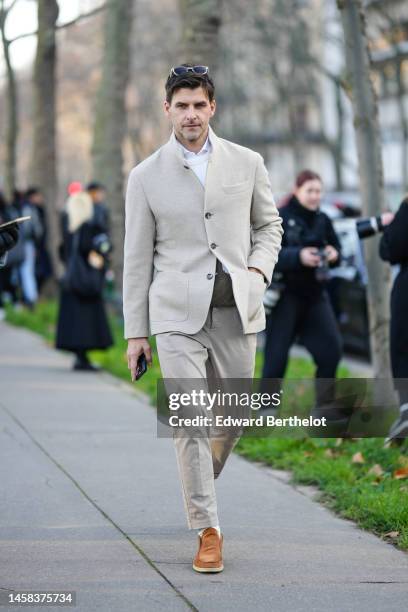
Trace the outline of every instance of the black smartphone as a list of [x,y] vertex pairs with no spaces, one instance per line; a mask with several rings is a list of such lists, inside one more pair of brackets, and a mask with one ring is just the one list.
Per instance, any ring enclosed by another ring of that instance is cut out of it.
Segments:
[[136,381],[140,379],[147,370],[147,361],[144,353],[142,353],[139,357],[137,362],[137,366],[135,379]]

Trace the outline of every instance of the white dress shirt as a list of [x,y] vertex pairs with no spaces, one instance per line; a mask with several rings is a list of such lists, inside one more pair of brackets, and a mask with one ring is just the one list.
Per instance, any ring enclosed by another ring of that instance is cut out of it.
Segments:
[[[179,143],[185,160],[187,164],[195,174],[205,189],[205,182],[208,164],[209,157],[212,150],[212,145],[208,135],[206,141],[198,153],[189,150]],[[228,271],[224,265],[222,265],[223,270],[228,273]]]
[[204,187],[208,164],[209,157],[212,149],[212,146],[208,136],[203,146],[200,151],[196,153],[187,149],[180,143],[184,158],[187,164],[193,171]]

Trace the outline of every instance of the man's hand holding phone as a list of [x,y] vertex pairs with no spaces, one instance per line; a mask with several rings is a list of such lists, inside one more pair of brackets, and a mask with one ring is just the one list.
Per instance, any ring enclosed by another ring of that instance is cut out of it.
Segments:
[[147,338],[129,338],[128,343],[127,355],[128,361],[128,367],[131,372],[131,378],[132,382],[138,380],[147,370],[146,364],[152,365],[152,355],[150,346]]

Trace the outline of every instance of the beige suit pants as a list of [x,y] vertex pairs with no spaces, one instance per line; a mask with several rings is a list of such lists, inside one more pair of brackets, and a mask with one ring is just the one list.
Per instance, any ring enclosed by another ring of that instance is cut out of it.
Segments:
[[[220,307],[210,306],[207,318],[203,327],[198,333],[190,335],[179,332],[165,332],[156,335],[157,348],[163,379],[182,379],[174,383],[183,387],[180,391],[189,391],[189,384],[210,393],[217,391],[221,382],[224,390],[228,390],[228,379],[252,379],[254,374],[256,346],[256,333],[244,335],[236,306],[228,306]],[[172,430],[188,525],[190,529],[219,525],[214,479],[218,477],[231,451],[239,439],[241,432],[230,428],[211,428],[210,435],[197,437],[188,435],[177,429]]]

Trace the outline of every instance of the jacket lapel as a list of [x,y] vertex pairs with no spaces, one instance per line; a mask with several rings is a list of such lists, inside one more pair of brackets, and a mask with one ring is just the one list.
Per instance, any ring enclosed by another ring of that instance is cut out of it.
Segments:
[[[205,195],[205,210],[207,210],[209,202],[214,200],[219,190],[219,185],[222,179],[222,147],[219,138],[209,125],[209,138],[212,146],[212,150],[209,157],[204,191]],[[187,164],[178,141],[173,130],[166,145],[169,152],[174,157],[181,168],[185,168]],[[203,189],[202,185],[198,178],[194,175],[193,180]],[[192,175],[195,172],[191,171]]]
[[212,151],[210,155],[207,170],[205,185],[205,210],[211,210],[211,204],[217,201],[220,189],[220,186],[222,182],[223,160],[223,150],[220,140],[210,126],[209,129],[209,136],[212,146]]

